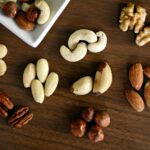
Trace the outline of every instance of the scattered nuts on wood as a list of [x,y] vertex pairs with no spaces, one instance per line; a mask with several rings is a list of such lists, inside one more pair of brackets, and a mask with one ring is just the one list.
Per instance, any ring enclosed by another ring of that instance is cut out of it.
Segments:
[[6,73],[7,69],[7,65],[6,65],[5,61],[4,61],[0,59],[0,76],[2,76]]
[[0,93],[0,116],[2,116],[4,118],[8,117],[8,111],[12,110],[14,107],[14,105],[12,101],[5,93],[1,92]]
[[45,96],[48,97],[52,95],[56,89],[58,85],[59,79],[59,77],[57,73],[53,72],[51,72],[47,78],[46,82],[45,83]]
[[43,58],[42,58],[40,59],[39,59],[36,65],[36,70],[38,79],[42,82],[40,83],[44,83],[46,81],[49,71],[49,65],[47,60]]
[[109,126],[111,121],[110,122],[110,117],[109,113],[105,111],[100,111],[102,112],[99,111],[97,112],[96,113],[94,118],[97,125],[99,125],[99,126],[104,128]]
[[71,88],[71,92],[75,94],[76,95],[84,95],[88,94],[92,91],[93,83],[93,78],[89,76],[85,76],[87,77],[83,77],[78,80],[75,82],[73,84]]
[[88,45],[88,50],[93,53],[97,53],[102,51],[106,48],[107,44],[107,37],[105,33],[101,31],[97,32],[96,34],[99,39],[96,43],[92,43]]
[[99,142],[104,140],[104,134],[101,127],[96,125],[94,127],[93,125],[88,133],[88,135],[89,139],[95,143]]
[[145,106],[144,102],[141,96],[136,92],[132,90],[126,90],[125,93],[126,97],[128,101],[135,111],[140,112],[142,112],[144,110]]
[[101,63],[98,68],[96,73],[95,78],[93,90],[93,93],[97,93],[95,94],[98,95],[102,94],[107,91],[110,87],[112,83],[112,72],[110,66],[109,67],[108,63],[104,62],[106,63]]
[[150,81],[148,81],[145,86],[144,91],[144,98],[147,106],[150,107]]
[[21,128],[30,122],[33,118],[33,113],[30,113],[30,111],[29,107],[22,107],[20,108],[13,113],[8,120],[8,124],[16,128]]
[[144,67],[144,73],[147,78],[150,78],[150,66],[146,66],[148,67]]
[[31,63],[27,65],[24,71],[23,76],[23,83],[25,88],[27,88],[31,87],[31,83],[33,79],[34,80],[36,76],[36,72],[35,65]]
[[91,122],[94,116],[95,111],[92,107],[89,107],[85,108],[82,112],[82,118],[87,122]]
[[137,64],[132,65],[129,70],[129,80],[133,88],[137,90],[137,91],[141,89],[143,82],[144,78],[143,80],[144,76],[143,78],[143,68],[141,64],[137,63]]
[[39,80],[34,79],[31,84],[31,88],[32,94],[33,97],[36,102],[42,104],[44,101],[44,88],[42,84]]
[[78,119],[74,121],[71,123],[71,133],[76,137],[83,137],[86,131],[86,126],[87,128],[86,123],[85,121],[81,119]]
[[6,46],[4,44],[0,44],[0,59],[4,58],[7,54],[7,50],[8,51]]

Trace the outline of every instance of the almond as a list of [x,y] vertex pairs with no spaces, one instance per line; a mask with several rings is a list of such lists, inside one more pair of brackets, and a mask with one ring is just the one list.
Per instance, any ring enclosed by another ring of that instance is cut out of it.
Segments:
[[129,80],[133,88],[137,90],[140,90],[142,86],[143,82],[143,69],[141,64],[135,64],[131,66],[129,72]]
[[0,44],[0,59],[4,58],[7,54],[7,50],[8,51],[6,46],[2,44]]
[[144,93],[144,98],[147,106],[150,107],[150,81],[148,81],[145,86]]
[[144,73],[149,79],[150,77],[150,66],[148,66],[144,68]]
[[144,110],[145,106],[144,102],[141,96],[136,92],[132,90],[126,90],[125,93],[127,99],[130,104],[133,108],[135,110],[138,112],[142,112]]

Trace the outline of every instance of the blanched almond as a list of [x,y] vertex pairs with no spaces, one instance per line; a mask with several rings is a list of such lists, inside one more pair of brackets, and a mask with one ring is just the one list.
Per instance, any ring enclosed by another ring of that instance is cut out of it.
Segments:
[[2,76],[6,73],[7,69],[7,65],[6,65],[5,61],[4,61],[0,59],[0,76]]
[[150,81],[148,81],[145,86],[144,93],[144,98],[147,106],[150,107]]
[[5,45],[1,44],[0,45],[0,59],[4,58],[7,54],[7,47]]

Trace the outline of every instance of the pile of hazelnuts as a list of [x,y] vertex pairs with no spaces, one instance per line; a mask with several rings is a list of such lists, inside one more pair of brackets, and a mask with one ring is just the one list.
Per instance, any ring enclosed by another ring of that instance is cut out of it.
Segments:
[[104,140],[104,134],[102,128],[105,128],[109,126],[111,121],[109,113],[106,111],[96,111],[92,108],[90,107],[86,107],[88,108],[84,108],[81,114],[81,118],[75,120],[71,122],[71,133],[76,137],[80,137],[80,138],[84,136],[87,131],[88,135],[88,138],[95,143],[99,142]]

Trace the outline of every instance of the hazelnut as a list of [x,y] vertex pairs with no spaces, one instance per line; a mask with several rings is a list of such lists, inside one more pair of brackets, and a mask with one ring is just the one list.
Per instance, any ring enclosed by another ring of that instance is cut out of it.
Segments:
[[87,122],[93,121],[92,120],[95,112],[93,108],[89,107],[88,107],[84,109],[82,113],[82,118]]
[[97,125],[101,126],[102,127],[106,127],[110,125],[110,114],[109,116],[108,112],[104,111],[100,112],[98,112],[95,114],[95,118],[94,118]]
[[29,8],[26,14],[26,16],[28,20],[28,21],[35,22],[37,20],[39,13],[39,12],[36,8],[32,7],[30,8]]
[[5,3],[3,7],[3,10],[4,14],[8,16],[9,17],[14,18],[16,16],[18,9],[17,4],[14,2],[10,1],[6,3]]
[[104,140],[104,134],[101,127],[97,125],[96,126],[92,126],[89,132],[88,131],[88,135],[89,139],[95,143],[99,142]]
[[74,121],[71,123],[71,132],[74,136],[79,137],[83,137],[86,131],[86,122],[85,121],[81,119],[78,119]]

